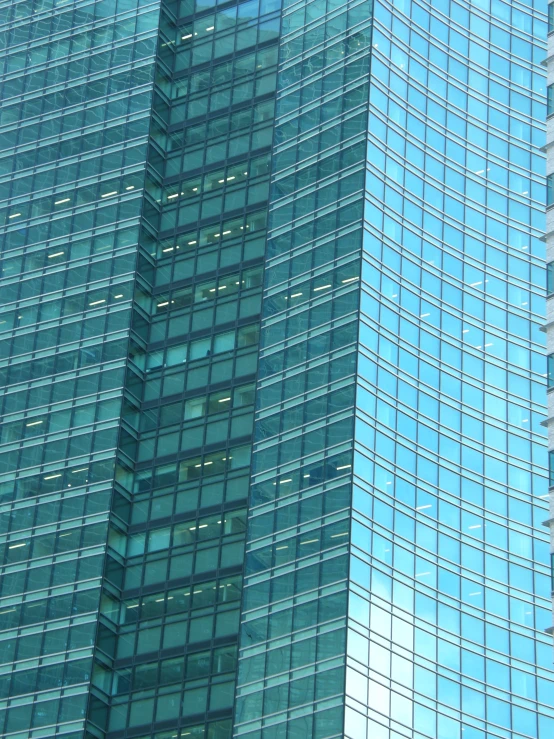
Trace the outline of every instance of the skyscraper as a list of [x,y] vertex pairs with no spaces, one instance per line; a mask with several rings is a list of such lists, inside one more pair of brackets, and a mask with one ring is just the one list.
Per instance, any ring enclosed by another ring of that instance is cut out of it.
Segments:
[[12,739],[56,737],[67,739],[332,739],[518,739],[554,736],[554,717],[548,537],[541,525],[549,517],[544,364],[545,230],[545,144],[547,18],[542,5],[486,0],[304,2],[183,0],[172,2],[4,2],[0,167],[3,211],[0,301],[1,402],[0,497],[4,557],[0,589],[0,734]]

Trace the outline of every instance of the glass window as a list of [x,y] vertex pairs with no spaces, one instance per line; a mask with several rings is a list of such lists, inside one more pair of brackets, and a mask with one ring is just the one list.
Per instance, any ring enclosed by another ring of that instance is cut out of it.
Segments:
[[204,396],[200,398],[194,398],[186,401],[185,406],[185,412],[184,416],[185,420],[188,420],[201,417],[205,414],[206,404],[206,400]]
[[190,359],[193,360],[208,356],[210,356],[210,351],[211,341],[209,338],[193,342],[191,345]]
[[227,351],[233,351],[235,344],[235,331],[229,332],[215,336],[214,343],[214,353],[219,353]]
[[179,364],[186,361],[187,353],[187,349],[186,345],[178,345],[180,346],[170,347],[167,351],[167,366],[173,366]]

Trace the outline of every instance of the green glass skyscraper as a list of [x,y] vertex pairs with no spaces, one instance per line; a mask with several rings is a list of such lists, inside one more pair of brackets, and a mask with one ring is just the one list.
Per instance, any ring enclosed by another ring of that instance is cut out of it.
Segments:
[[0,202],[0,523],[4,556],[0,581],[0,736],[15,739],[540,739],[554,735],[549,563],[547,429],[544,346],[545,295],[553,292],[543,206],[554,190],[545,178],[545,117],[553,112],[544,66],[548,32],[546,6],[498,0],[324,0],[168,1],[8,0],[1,7]]

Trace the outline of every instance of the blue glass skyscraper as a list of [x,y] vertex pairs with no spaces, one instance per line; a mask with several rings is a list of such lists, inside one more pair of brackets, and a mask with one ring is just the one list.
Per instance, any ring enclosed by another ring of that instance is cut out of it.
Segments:
[[554,384],[554,350],[544,329],[545,295],[554,293],[550,115],[554,112],[546,35],[554,26],[546,6],[498,0],[298,0],[192,0],[8,1],[2,7],[0,138],[0,413],[0,518],[3,553],[0,587],[0,735],[14,739],[305,739],[536,739],[554,736],[554,678],[551,634],[548,491],[546,386]]
[[[499,2],[418,2],[374,3],[372,24],[364,28],[362,4],[298,3],[283,11],[262,328],[236,724],[236,737],[347,736],[353,739],[529,737],[550,736],[554,730],[550,636],[548,544],[540,525],[548,517],[544,417],[544,215],[545,19],[539,7]],[[356,102],[340,105],[352,93]]]

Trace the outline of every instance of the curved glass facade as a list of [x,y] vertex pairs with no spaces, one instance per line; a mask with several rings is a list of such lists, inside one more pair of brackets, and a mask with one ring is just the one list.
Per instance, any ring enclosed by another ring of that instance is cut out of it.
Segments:
[[545,163],[543,154],[546,89],[544,70],[546,26],[545,8],[499,2],[399,2],[376,2],[373,34],[362,286],[352,542],[355,565],[351,570],[351,586],[346,735],[357,739],[405,736],[471,739],[550,736],[554,731],[551,638],[542,632],[551,623],[547,536],[539,527],[548,516],[544,418],[545,374],[543,320],[545,309],[544,229]]
[[[551,638],[543,632],[550,623],[548,539],[540,524],[548,517],[546,460],[544,335],[541,331],[545,309],[544,152],[546,14],[530,6],[500,2],[415,2],[374,3],[363,226],[347,236],[353,266],[359,237],[362,241],[359,283],[353,275],[349,307],[359,329],[349,335],[357,357],[352,368],[343,349],[337,376],[346,388],[354,371],[355,397],[331,406],[327,372],[333,372],[332,353],[324,359],[325,372],[314,371],[330,344],[323,339],[333,317],[315,291],[332,292],[339,311],[343,281],[326,278],[328,269],[338,276],[342,241],[339,222],[319,219],[325,192],[308,162],[315,148],[323,164],[330,122],[322,113],[326,82],[309,84],[319,59],[306,61],[301,82],[288,69],[326,36],[313,19],[323,24],[328,5],[297,3],[284,11],[270,219],[250,518],[236,737],[348,736],[353,739],[529,737],[550,736],[554,730]],[[347,660],[342,662],[341,592],[348,589]],[[325,523],[350,518],[340,541],[327,534]],[[348,166],[336,157],[327,172],[343,178]],[[334,437],[331,409],[342,413],[344,426]],[[341,547],[350,541],[349,569],[341,567]],[[326,423],[318,429],[316,412],[326,399]],[[335,720],[345,706],[344,728],[325,718],[326,707]],[[321,455],[315,477],[307,454]],[[335,466],[330,459],[335,448],[346,456]],[[310,299],[311,319],[298,305]],[[348,139],[343,131],[334,131],[337,145]],[[348,426],[350,406],[354,406],[355,427]],[[334,670],[330,688],[325,686],[325,673]],[[297,179],[283,177],[287,165]]]

